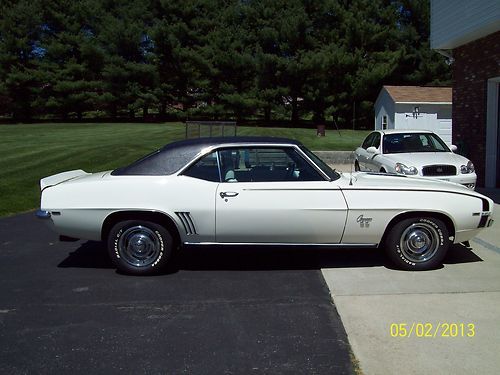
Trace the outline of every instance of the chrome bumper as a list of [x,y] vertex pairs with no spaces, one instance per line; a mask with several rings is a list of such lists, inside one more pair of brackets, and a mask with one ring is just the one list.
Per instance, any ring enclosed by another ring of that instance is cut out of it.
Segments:
[[40,219],[50,219],[51,215],[51,213],[49,211],[41,210],[40,209],[36,211],[35,216]]

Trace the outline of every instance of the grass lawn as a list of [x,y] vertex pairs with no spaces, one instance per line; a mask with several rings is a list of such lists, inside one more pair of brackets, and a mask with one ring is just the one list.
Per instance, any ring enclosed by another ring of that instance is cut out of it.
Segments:
[[[99,124],[47,124],[0,125],[0,217],[37,208],[39,204],[39,179],[46,176],[71,169],[81,169],[90,172],[113,169],[127,164],[134,160],[171,141],[183,139],[185,134],[184,125],[180,123],[150,124],[137,123]],[[353,150],[362,142],[368,131],[341,130],[341,134],[327,128],[326,137],[317,137],[314,129],[299,129],[238,127],[238,135],[254,135],[279,136],[298,139],[312,150]]]

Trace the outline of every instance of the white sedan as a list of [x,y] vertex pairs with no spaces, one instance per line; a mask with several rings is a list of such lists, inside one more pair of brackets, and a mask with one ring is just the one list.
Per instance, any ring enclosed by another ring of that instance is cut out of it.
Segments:
[[106,240],[110,257],[120,271],[133,274],[150,274],[166,267],[173,251],[182,245],[234,245],[238,244],[346,247],[383,247],[396,265],[406,270],[422,270],[440,266],[450,244],[467,241],[492,223],[493,202],[487,197],[458,185],[435,180],[417,179],[401,176],[364,173],[342,174],[331,169],[314,154],[298,142],[283,138],[233,137],[229,138],[203,138],[172,143],[123,168],[91,174],[78,169],[43,178],[40,182],[41,192],[41,209],[36,213],[65,239]]
[[394,173],[411,176],[418,176],[426,178],[433,178],[462,184],[471,189],[475,188],[477,176],[472,162],[463,156],[454,153],[456,146],[452,145],[450,149],[441,138],[431,131],[413,130],[384,130],[372,132],[366,137],[361,146],[355,150],[355,170],[388,173]]

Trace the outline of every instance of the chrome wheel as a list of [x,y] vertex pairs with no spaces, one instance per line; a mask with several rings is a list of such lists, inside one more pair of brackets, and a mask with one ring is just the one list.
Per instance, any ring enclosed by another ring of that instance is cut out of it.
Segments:
[[401,251],[406,258],[412,262],[419,263],[427,261],[435,255],[440,246],[440,237],[437,229],[428,223],[421,222],[419,223],[415,223],[406,228],[403,232],[400,238],[400,247]]
[[157,234],[147,227],[139,225],[127,228],[119,237],[117,246],[120,257],[122,257],[125,262],[136,267],[142,267],[151,265],[157,261],[162,249],[162,244],[161,240]]

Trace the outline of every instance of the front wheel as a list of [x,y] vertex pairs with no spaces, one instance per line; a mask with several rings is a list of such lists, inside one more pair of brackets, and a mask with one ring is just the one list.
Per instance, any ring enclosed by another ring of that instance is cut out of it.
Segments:
[[108,239],[108,251],[113,263],[120,272],[136,275],[147,275],[157,273],[165,267],[169,260],[173,246],[173,239],[169,232],[162,226],[154,222],[144,221],[129,220],[120,222],[114,225],[109,234]]
[[392,227],[386,241],[386,251],[390,259],[400,268],[407,270],[426,270],[435,268],[441,265],[449,246],[449,235],[446,226],[441,220],[430,217],[422,217],[420,218],[411,218],[403,220]]
[[358,172],[360,171],[360,168],[359,163],[356,159],[354,166],[355,171]]

